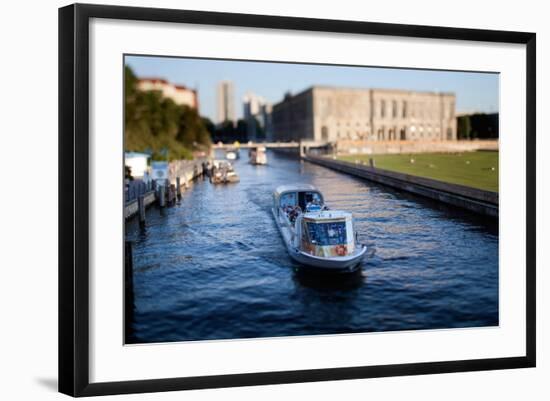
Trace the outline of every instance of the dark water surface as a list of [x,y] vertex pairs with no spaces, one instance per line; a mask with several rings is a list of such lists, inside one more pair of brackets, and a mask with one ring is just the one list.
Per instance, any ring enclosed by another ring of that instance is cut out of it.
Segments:
[[[126,224],[126,238],[133,241],[135,310],[131,326],[132,342],[157,342],[403,330],[490,326],[498,324],[498,228],[495,222],[485,220],[468,212],[444,207],[433,202],[392,190],[321,167],[269,152],[267,166],[252,166],[247,163],[245,149],[235,167],[241,178],[241,183],[224,186],[214,186],[200,178],[185,192],[179,204],[162,212],[154,207],[147,212],[147,227],[142,231],[134,220]],[[369,250],[359,273],[340,277],[318,275],[304,272],[288,256],[270,211],[272,190],[278,185],[296,182],[312,183],[322,191],[329,207],[353,212],[360,241],[367,244]]]

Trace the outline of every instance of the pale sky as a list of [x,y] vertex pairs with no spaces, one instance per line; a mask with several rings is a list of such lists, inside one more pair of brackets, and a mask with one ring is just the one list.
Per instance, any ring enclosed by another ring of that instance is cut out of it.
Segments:
[[455,93],[457,112],[499,112],[499,74],[493,73],[403,69],[390,68],[280,63],[183,58],[154,57],[148,56],[126,56],[126,64],[130,66],[138,77],[157,77],[198,90],[200,113],[215,121],[216,113],[216,86],[219,81],[228,80],[233,82],[235,93],[235,111],[238,118],[242,117],[242,100],[245,92],[252,92],[272,103],[280,102],[287,91],[297,93],[313,85],[324,85],[348,87],[412,90]]

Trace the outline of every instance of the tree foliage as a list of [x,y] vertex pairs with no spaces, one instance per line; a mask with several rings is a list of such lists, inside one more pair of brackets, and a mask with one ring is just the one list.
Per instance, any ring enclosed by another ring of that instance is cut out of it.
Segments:
[[125,150],[151,153],[154,160],[168,160],[192,158],[192,150],[205,150],[211,146],[211,138],[204,119],[200,117],[197,110],[191,107],[178,105],[171,99],[163,97],[160,91],[140,91],[137,87],[137,79],[130,67],[125,66]]
[[461,116],[457,118],[457,134],[459,139],[498,139],[499,135],[499,113],[493,113],[489,114],[481,113]]
[[461,116],[457,118],[457,133],[458,139],[470,139],[471,129],[471,127],[470,116]]
[[213,140],[216,142],[220,141],[226,143],[231,143],[235,141],[244,142],[248,141],[247,125],[246,121],[240,118],[235,125],[232,121],[226,121],[220,124],[216,127],[212,126],[212,131],[211,131]]

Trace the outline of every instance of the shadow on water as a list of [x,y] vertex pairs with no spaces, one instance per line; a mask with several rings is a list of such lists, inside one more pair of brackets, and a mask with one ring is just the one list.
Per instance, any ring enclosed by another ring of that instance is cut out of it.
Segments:
[[358,269],[352,272],[347,273],[333,272],[319,272],[319,271],[301,267],[297,267],[294,271],[294,279],[302,286],[314,289],[325,290],[350,290],[360,288],[365,282],[366,278],[363,274],[362,269]]

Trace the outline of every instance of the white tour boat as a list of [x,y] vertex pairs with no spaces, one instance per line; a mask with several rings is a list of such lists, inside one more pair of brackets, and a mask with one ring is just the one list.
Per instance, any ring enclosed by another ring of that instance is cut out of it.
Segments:
[[294,260],[302,264],[324,270],[345,272],[354,271],[359,265],[366,252],[366,246],[357,243],[353,225],[352,214],[348,212],[328,209],[324,203],[323,195],[313,186],[306,184],[280,186],[273,192],[273,215],[289,254]]
[[257,165],[263,165],[267,164],[267,159],[266,150],[265,146],[257,146],[259,147],[252,148],[250,149],[249,154],[249,160],[250,164]]

